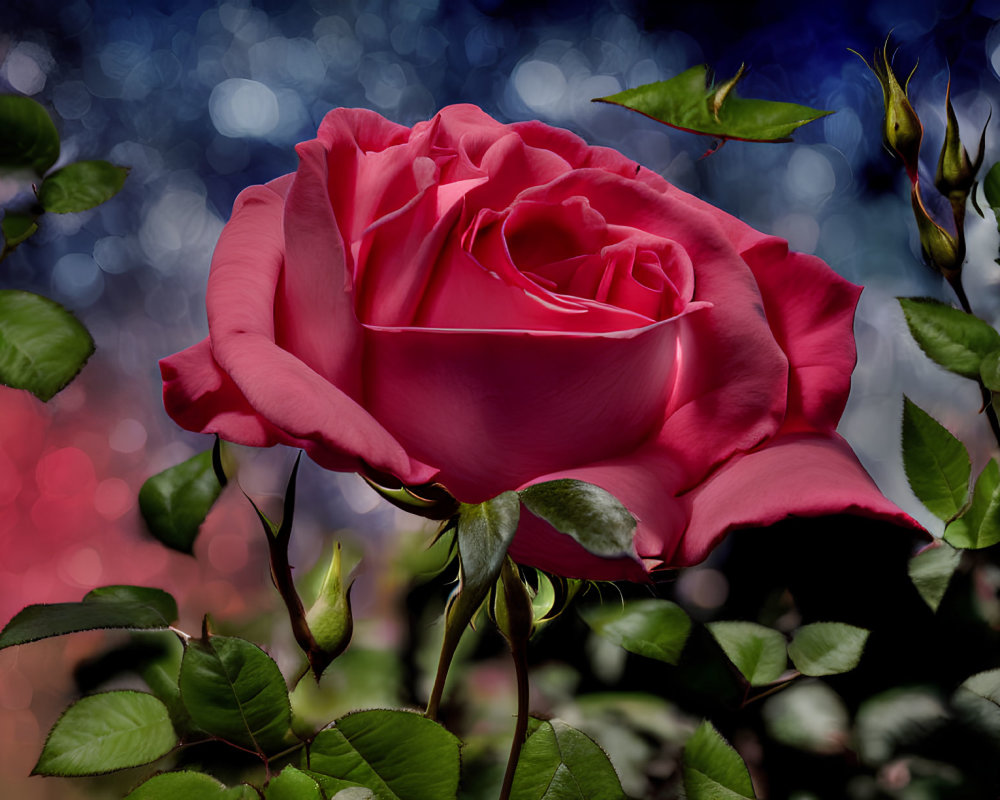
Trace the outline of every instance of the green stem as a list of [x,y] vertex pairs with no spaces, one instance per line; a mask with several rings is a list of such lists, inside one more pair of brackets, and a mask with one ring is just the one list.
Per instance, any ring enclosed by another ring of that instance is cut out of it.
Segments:
[[517,718],[509,756],[499,800],[509,800],[522,747],[526,739],[529,720],[529,689],[527,647],[534,627],[534,617],[530,599],[517,567],[508,556],[502,568],[500,577],[504,601],[502,609],[498,602],[495,615],[498,626],[508,643],[514,663],[517,686]]
[[517,717],[513,739],[499,799],[500,800],[509,800],[515,774],[521,750],[526,738],[529,719],[528,707],[529,703],[529,686],[526,648],[511,644],[511,651],[514,663],[517,683]]

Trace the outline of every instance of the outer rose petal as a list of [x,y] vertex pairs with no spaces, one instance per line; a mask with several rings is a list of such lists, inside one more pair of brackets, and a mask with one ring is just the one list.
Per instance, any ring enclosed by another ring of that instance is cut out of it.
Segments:
[[833,431],[840,419],[849,394],[851,375],[857,360],[853,328],[854,312],[862,290],[834,273],[821,259],[799,253],[789,252],[787,242],[779,238],[763,238],[741,254],[754,273],[761,291],[770,328],[789,360],[790,370],[787,414],[781,432],[818,430]]
[[[276,345],[273,307],[284,256],[282,213],[284,198],[270,187],[251,187],[238,197],[231,220],[223,230],[213,258],[207,294],[212,357],[239,390],[247,405],[264,422],[285,433],[286,439],[303,441],[311,457],[327,468],[348,471],[358,470],[361,458],[379,470],[390,472],[413,484],[431,480],[436,470],[410,457],[393,437],[360,405],[297,357]],[[175,392],[168,410],[178,421],[212,419],[212,414],[188,408],[200,399]]]
[[163,383],[164,404],[169,415],[183,428],[204,433],[218,434],[225,440],[244,445],[264,447],[280,443],[293,444],[290,439],[266,420],[258,415],[229,376],[219,368],[212,355],[210,340],[206,338],[197,344],[159,361]]
[[[735,458],[682,498],[688,506],[690,515],[687,529],[676,550],[662,553],[671,566],[687,566],[701,561],[726,533],[734,529],[766,526],[790,516],[814,517],[848,513],[887,521],[915,530],[923,530],[918,523],[885,498],[860,464],[850,447],[840,435],[792,434],[777,438],[758,450]],[[641,555],[652,555],[640,548]]]

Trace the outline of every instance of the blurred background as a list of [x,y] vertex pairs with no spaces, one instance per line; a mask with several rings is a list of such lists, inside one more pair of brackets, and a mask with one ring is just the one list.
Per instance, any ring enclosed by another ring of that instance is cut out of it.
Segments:
[[[101,157],[132,168],[122,193],[91,212],[44,216],[41,231],[0,266],[0,286],[38,291],[68,306],[92,332],[98,348],[79,378],[46,406],[22,391],[0,389],[0,623],[29,603],[77,600],[93,586],[115,583],[155,584],[176,593],[182,608],[181,628],[195,629],[205,610],[224,620],[249,620],[274,607],[260,529],[245,499],[227,491],[198,542],[196,560],[168,552],[143,532],[134,500],[143,479],[211,445],[209,439],[181,432],[162,411],[157,360],[205,336],[204,291],[212,249],[239,190],[295,169],[294,143],[313,137],[323,115],[334,106],[367,107],[408,126],[450,103],[472,101],[503,122],[535,118],[573,130],[591,143],[615,147],[680,187],[828,262],[839,274],[866,287],[856,324],[860,360],[842,430],[886,495],[934,529],[934,524],[907,490],[898,455],[901,393],[905,392],[968,443],[977,469],[990,455],[976,387],[935,367],[910,342],[894,296],[927,295],[952,300],[941,279],[921,264],[904,173],[880,145],[881,91],[855,50],[869,58],[891,29],[901,77],[920,61],[909,92],[925,127],[924,159],[930,183],[944,131],[944,96],[948,79],[964,140],[972,151],[990,114],[1000,108],[1000,0],[860,0],[840,3],[726,2],[443,0],[259,0],[127,2],[123,0],[6,0],[0,24],[0,91],[30,95],[51,111],[63,140],[60,163]],[[378,565],[424,546],[430,531],[381,502],[355,476],[333,475],[305,462],[302,470],[295,559],[308,567],[336,531],[368,565],[354,592],[361,642],[394,642],[404,635],[389,599],[403,591]],[[730,143],[702,160],[712,142],[590,99],[672,76],[700,62],[729,78],[744,61],[750,67],[739,93],[837,111],[799,131],[793,144]],[[0,652],[0,794],[20,798],[75,797],[76,783],[26,778],[42,740],[74,686],[72,664],[107,644],[97,632]],[[996,222],[988,211],[985,221],[970,212],[967,291],[979,315],[996,324],[1000,309]],[[240,451],[240,484],[265,504],[282,490],[293,453]],[[986,130],[986,168],[1000,158],[1000,125]],[[719,572],[691,589],[711,609],[711,583],[726,579]],[[18,188],[0,182],[0,206]],[[488,698],[492,684],[487,673],[478,691]]]

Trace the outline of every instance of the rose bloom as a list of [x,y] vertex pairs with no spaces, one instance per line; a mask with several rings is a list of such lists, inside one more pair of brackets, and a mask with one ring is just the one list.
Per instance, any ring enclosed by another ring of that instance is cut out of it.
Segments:
[[636,518],[635,558],[605,558],[590,553],[525,509],[510,552],[514,560],[569,577],[644,580],[649,570],[698,563],[731,529],[764,526],[786,517],[848,513],[916,525],[882,495],[835,429],[846,402],[856,356],[852,327],[859,290],[813,256],[789,252],[786,241],[758,232],[615,152],[536,121],[502,125],[473,105],[456,105],[408,129],[367,110],[335,109],[324,118],[316,139],[297,145],[298,170],[240,194],[214,254],[207,292],[209,338],[161,362],[166,410],[182,427],[250,446],[297,446],[328,470],[390,473],[408,486],[437,481],[462,502],[475,503],[536,483],[569,477],[593,483],[614,494]]

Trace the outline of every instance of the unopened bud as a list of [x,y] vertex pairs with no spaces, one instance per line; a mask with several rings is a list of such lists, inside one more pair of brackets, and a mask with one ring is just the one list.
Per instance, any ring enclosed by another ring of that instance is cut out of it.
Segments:
[[883,138],[886,146],[898,155],[903,162],[912,183],[916,183],[918,174],[919,152],[923,132],[919,118],[908,100],[907,89],[909,81],[917,67],[910,72],[905,84],[901,86],[890,65],[887,51],[888,43],[887,39],[881,52],[876,52],[871,65],[865,62],[876,76],[882,88],[885,111],[883,126]]
[[341,563],[341,546],[336,542],[330,564],[317,599],[306,615],[306,621],[316,647],[308,654],[311,667],[317,680],[328,665],[347,648],[353,633],[353,620],[349,595],[351,586],[344,587]]
[[922,253],[928,264],[951,282],[960,274],[965,256],[965,248],[963,239],[951,234],[936,223],[926,210],[921,200],[918,188],[915,186],[911,192],[911,202],[918,227]]
[[946,102],[947,124],[945,137],[938,163],[935,179],[935,187],[954,204],[964,204],[976,180],[976,175],[983,160],[985,144],[985,128],[984,128],[976,158],[972,160],[960,139],[958,122],[950,98],[950,80],[946,92]]

